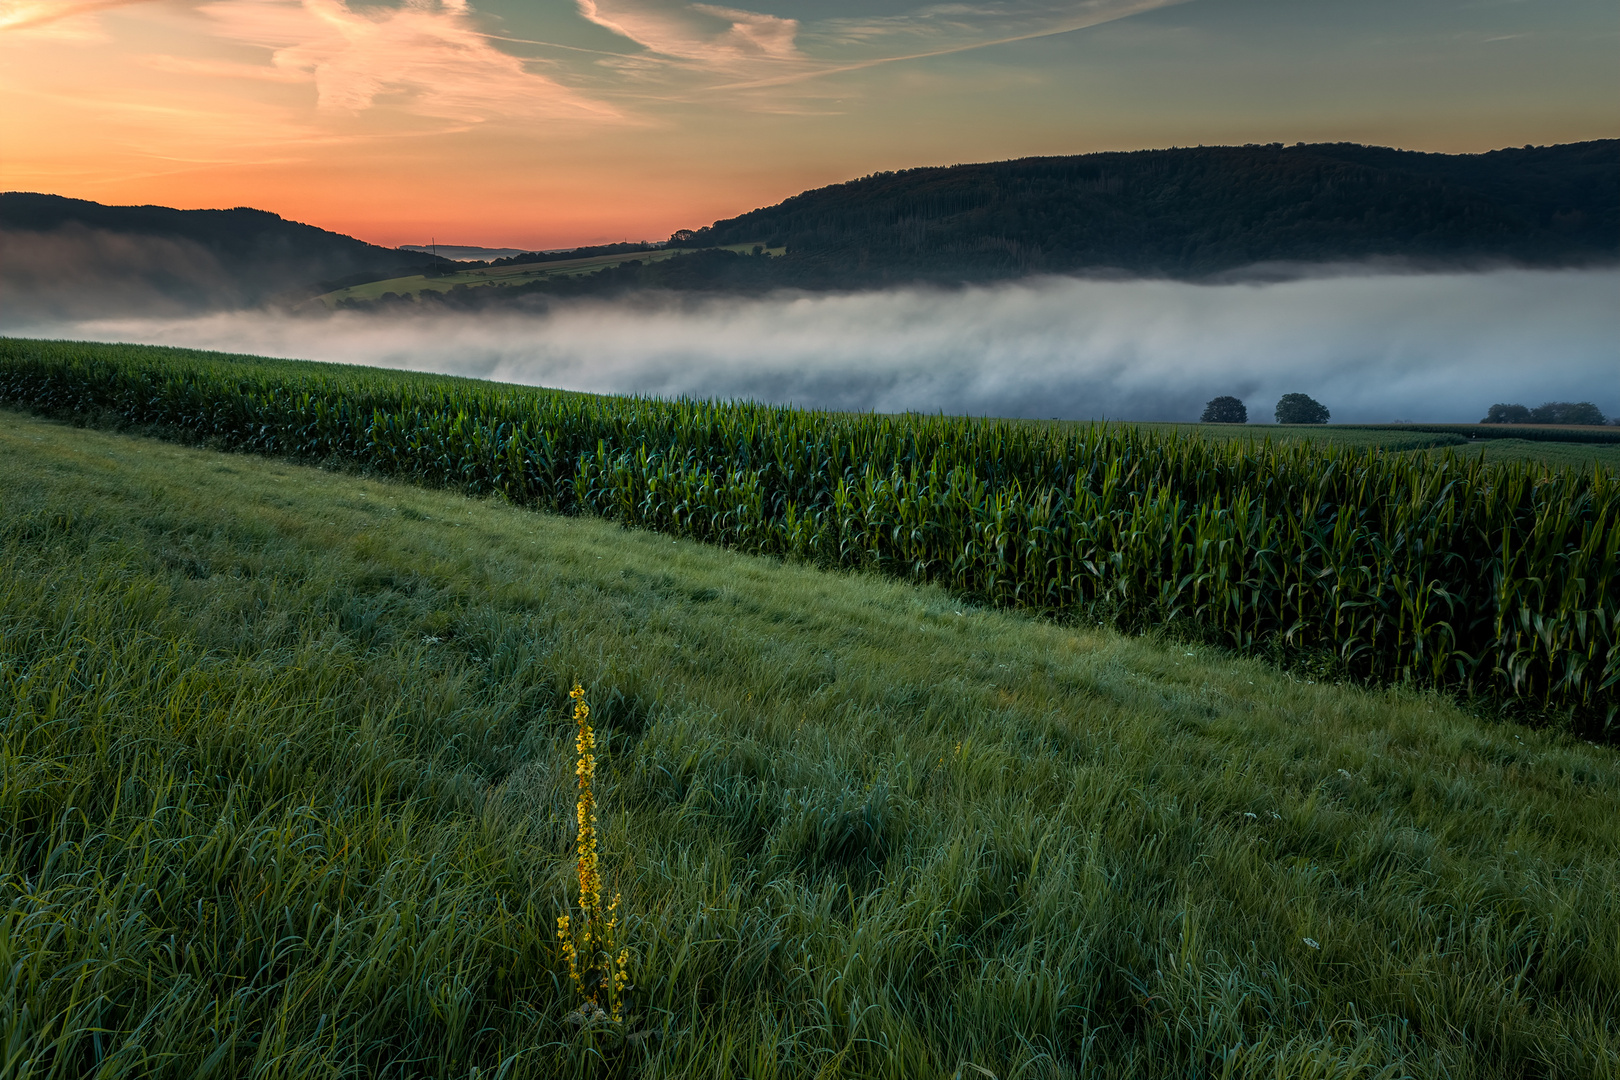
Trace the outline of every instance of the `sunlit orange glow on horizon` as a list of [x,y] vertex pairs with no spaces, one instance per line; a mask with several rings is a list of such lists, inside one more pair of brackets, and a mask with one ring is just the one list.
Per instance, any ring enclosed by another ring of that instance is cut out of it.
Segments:
[[1362,52],[1351,15],[1319,26],[1292,9],[1269,24],[1225,25],[1221,8],[1195,0],[1008,0],[988,8],[874,2],[872,15],[829,18],[803,0],[756,10],[670,0],[588,0],[497,15],[465,0],[0,0],[0,189],[50,192],[108,203],[207,207],[252,206],[385,245],[428,242],[535,248],[665,236],[874,170],[1044,154],[1231,142],[1346,140],[1452,152],[1620,135],[1620,77],[1607,69],[1619,39],[1598,5],[1571,4],[1561,25],[1533,5],[1510,5],[1406,27],[1393,47],[1390,26],[1368,25]]

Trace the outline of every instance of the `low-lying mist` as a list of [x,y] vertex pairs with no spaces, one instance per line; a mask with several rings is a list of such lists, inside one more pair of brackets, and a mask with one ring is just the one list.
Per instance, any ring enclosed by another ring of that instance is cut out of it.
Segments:
[[184,238],[134,235],[72,224],[49,232],[0,228],[0,325],[11,325],[23,319],[56,321],[89,318],[99,314],[126,315],[137,312],[173,317],[250,302],[250,298],[218,259],[200,244]]
[[443,314],[430,309],[304,316],[257,311],[171,317],[51,320],[5,305],[0,330],[14,335],[156,343],[447,373],[588,391],[748,398],[820,408],[1080,419],[1194,420],[1210,397],[1228,393],[1246,400],[1252,421],[1266,421],[1282,393],[1305,392],[1328,406],[1335,421],[1477,421],[1492,403],[1592,400],[1610,416],[1620,409],[1620,269],[1417,274],[1337,273],[1245,284],[1049,279],[984,288],[729,298],[664,295],[554,305],[541,312]]

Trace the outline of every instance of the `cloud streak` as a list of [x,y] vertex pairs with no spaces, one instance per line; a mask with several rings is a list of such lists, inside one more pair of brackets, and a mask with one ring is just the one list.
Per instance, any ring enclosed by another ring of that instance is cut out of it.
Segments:
[[10,31],[36,28],[104,9],[144,2],[144,0],[0,0],[0,31]]
[[[757,108],[760,90],[775,89],[777,98],[816,92],[793,86],[831,75],[1077,30],[1183,0],[1021,0],[986,5],[936,4],[896,15],[802,21],[750,9],[684,0],[574,0],[579,18],[618,36],[628,48],[620,53],[570,48],[595,57],[586,64],[553,62],[543,74],[534,61],[507,51],[524,40],[493,33],[471,0],[406,0],[396,5],[363,5],[351,0],[211,0],[179,6],[166,15],[171,33],[187,23],[174,14],[194,11],[216,45],[267,49],[266,64],[216,56],[149,54],[137,58],[151,69],[222,85],[248,81],[314,84],[318,113],[347,116],[386,110],[469,125],[495,119],[622,119],[627,106],[612,102],[713,98],[716,93],[753,91],[737,99]],[[65,42],[107,42],[96,23],[100,11],[139,4],[139,0],[0,0],[0,31],[48,31]]]
[[821,48],[840,51],[848,58],[885,61],[936,55],[1079,30],[1156,8],[1182,3],[1187,0],[1022,0],[993,4],[942,4],[926,6],[895,16],[825,19],[814,24],[814,39]]
[[644,48],[647,54],[602,61],[600,65],[624,75],[677,87],[695,75],[711,77],[687,89],[703,93],[780,88],[889,63],[924,59],[1079,30],[1186,0],[1029,0],[986,5],[942,4],[921,7],[898,15],[814,20],[808,23],[740,9],[665,0],[575,0],[582,17]]
[[577,0],[581,17],[663,57],[696,62],[725,71],[756,61],[798,61],[806,59],[794,44],[799,21],[766,14],[700,3],[674,4],[629,0]]
[[1261,420],[1284,392],[1306,392],[1328,405],[1337,421],[1475,421],[1496,401],[1595,400],[1606,413],[1620,413],[1614,373],[1620,366],[1620,319],[1611,300],[1620,288],[1620,270],[1412,275],[1349,274],[1256,285],[1059,279],[953,292],[910,290],[842,295],[789,295],[750,300],[670,298],[618,304],[568,303],[543,314],[369,316],[293,319],[263,313],[20,325],[13,318],[9,331],[106,340],[144,341],[458,374],[588,391],[748,398],[826,408],[1036,417],[1190,420],[1216,394],[1237,394]]
[[402,110],[424,116],[478,123],[491,117],[588,116],[607,120],[618,112],[528,68],[522,59],[496,48],[473,20],[467,0],[414,0],[399,8],[358,9],[343,0],[231,0],[206,5],[201,9],[229,40],[270,49],[273,70],[300,75],[315,84],[320,108],[355,113],[374,108],[381,97]]

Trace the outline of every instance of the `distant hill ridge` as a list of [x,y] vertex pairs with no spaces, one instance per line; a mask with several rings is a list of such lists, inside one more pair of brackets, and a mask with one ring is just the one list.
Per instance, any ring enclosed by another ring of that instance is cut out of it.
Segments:
[[671,237],[673,244],[707,246],[753,241],[789,249],[775,273],[806,282],[866,284],[911,280],[982,280],[1038,273],[1115,270],[1138,274],[1198,277],[1267,262],[1324,262],[1392,258],[1444,263],[1506,261],[1535,265],[1571,265],[1620,257],[1620,139],[1462,155],[1424,153],[1343,143],[1205,147],[1032,158],[881,173],[802,193],[779,203]]
[[[648,288],[748,292],[779,288],[870,288],[896,284],[988,282],[1035,274],[1112,273],[1206,280],[1267,265],[1399,260],[1421,267],[1584,266],[1620,260],[1620,139],[1460,155],[1425,153],[1344,143],[1202,147],[1032,158],[881,173],[801,193],[780,203],[672,235],[669,244],[695,253],[643,264],[633,253],[656,245],[623,244],[566,253],[529,253],[499,263],[529,263],[623,249],[627,262],[585,276],[545,278],[527,285],[422,294],[426,302],[476,307],[530,297],[616,293]],[[181,210],[156,206],[112,206],[46,194],[6,192],[0,196],[0,292],[9,309],[45,317],[252,306],[275,300],[294,302],[347,284],[450,272],[454,264],[430,254],[384,248],[257,209]],[[723,247],[756,244],[786,255],[751,257]]]
[[429,254],[385,248],[254,208],[183,210],[159,206],[113,206],[46,193],[0,192],[0,245],[6,254],[0,269],[0,286],[13,304],[38,305],[64,314],[250,306],[278,299],[296,301],[342,283],[432,270],[452,263]]

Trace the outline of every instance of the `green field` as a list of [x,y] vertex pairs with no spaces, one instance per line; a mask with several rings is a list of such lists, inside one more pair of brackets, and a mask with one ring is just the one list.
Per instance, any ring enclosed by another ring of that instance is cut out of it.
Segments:
[[[1502,425],[1433,425],[1452,430],[1431,430],[1425,425],[1288,425],[1258,424],[1238,425],[1152,422],[1120,422],[1124,426],[1166,435],[1179,435],[1217,441],[1244,441],[1309,442],[1324,446],[1396,452],[1452,452],[1477,455],[1483,460],[1505,463],[1540,463],[1558,467],[1590,468],[1597,465],[1620,470],[1620,429],[1535,429],[1527,434],[1522,427]],[[1075,428],[1076,422],[1062,422],[1059,426]]]
[[[458,287],[518,286],[553,278],[581,276],[635,261],[652,264],[690,252],[686,249],[663,248],[649,251],[594,256],[548,262],[472,268],[434,277],[415,275],[372,282],[339,289],[318,296],[308,303],[334,309],[346,300],[376,300],[388,293],[404,297],[413,297],[422,292],[446,292]],[[724,250],[741,252],[752,251],[754,244],[727,245]],[[775,248],[766,252],[773,256],[782,255],[785,249]]]
[[[1470,715],[1436,694],[1313,683],[1223,652],[987,610],[938,589],[739,554],[667,536],[244,454],[222,454],[0,412],[0,961],[4,1076],[1334,1077],[1600,1077],[1620,1072],[1620,767],[1615,749]],[[623,897],[632,984],[625,1024],[580,1027],[553,930],[570,897],[574,746],[565,690],[578,679],[596,711],[604,873]]]
[[185,441],[320,460],[476,493],[499,493],[520,505],[596,515],[741,550],[943,585],[961,597],[1075,621],[1159,632],[1264,656],[1326,676],[1440,687],[1530,720],[1614,740],[1620,732],[1620,479],[1611,469],[1482,462],[1476,454],[1360,448],[1299,439],[1212,438],[1113,424],[1082,427],[944,417],[828,414],[751,403],[599,397],[466,380],[146,347],[0,339],[0,399],[80,422],[142,430]]
[[1573,468],[1589,468],[1599,466],[1620,473],[1620,444],[1608,443],[1603,444],[1537,441],[1508,438],[1499,438],[1470,444],[1466,450],[1492,463],[1538,463],[1554,467]]
[[[1564,438],[1520,438],[1503,431],[1501,426],[1467,425],[1475,430],[1468,435],[1427,432],[1403,426],[1357,427],[1327,425],[1316,429],[1270,426],[1251,433],[1255,438],[1268,436],[1281,440],[1308,440],[1319,444],[1393,451],[1424,452],[1436,457],[1448,452],[1474,456],[1486,462],[1505,464],[1540,464],[1561,468],[1590,469],[1597,466],[1620,472],[1620,430],[1586,432],[1592,442],[1571,441],[1568,430],[1556,433]],[[1198,425],[1201,437],[1221,437],[1207,430],[1215,425]]]

